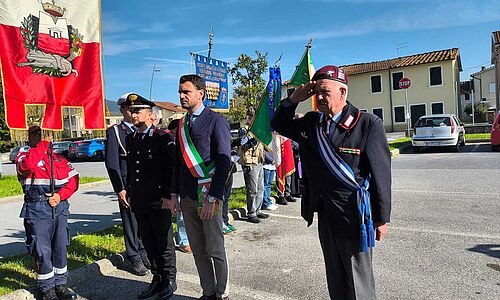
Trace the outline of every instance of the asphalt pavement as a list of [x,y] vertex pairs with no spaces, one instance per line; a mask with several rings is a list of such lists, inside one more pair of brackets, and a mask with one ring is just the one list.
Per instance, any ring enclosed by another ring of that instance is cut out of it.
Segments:
[[[432,151],[417,154],[409,153],[403,154],[392,160],[393,180],[393,211],[388,236],[376,245],[373,260],[378,299],[500,299],[500,224],[498,216],[500,212],[500,163],[500,153],[489,152],[489,145],[476,144],[463,147],[459,153]],[[300,217],[300,203],[295,203],[281,207],[268,219],[259,224],[251,224],[242,220],[233,222],[239,231],[225,239],[230,268],[230,299],[261,299],[265,300],[298,299],[328,299],[323,259],[318,239],[316,222],[309,228]],[[117,269],[102,270],[102,275],[89,277],[75,287],[79,294],[88,299],[133,299],[150,281],[150,277],[138,277]],[[179,288],[174,299],[195,299],[201,295],[196,269],[191,255],[177,253],[178,284]]]

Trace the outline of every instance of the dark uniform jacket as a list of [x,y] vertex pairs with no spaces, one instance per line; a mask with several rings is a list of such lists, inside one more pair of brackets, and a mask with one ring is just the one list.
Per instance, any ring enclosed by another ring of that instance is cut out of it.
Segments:
[[[351,236],[358,233],[360,221],[357,208],[357,199],[356,192],[348,189],[335,179],[321,158],[317,145],[316,128],[325,124],[318,125],[320,116],[320,112],[308,112],[303,118],[294,120],[295,110],[297,106],[284,101],[275,114],[271,126],[280,134],[290,138],[299,143],[303,174],[304,188],[302,192],[302,217],[311,225],[314,212],[326,213],[334,226],[336,235],[343,236]],[[353,171],[357,182],[361,185],[370,173],[371,177],[369,192],[370,192],[373,223],[389,222],[391,209],[391,160],[382,120],[374,115],[361,112],[349,102],[344,108],[335,131],[329,134],[330,144]],[[338,147],[360,149],[360,154],[353,154],[342,151]]]
[[[106,143],[106,147],[105,151],[106,155],[105,159],[105,163],[109,177],[113,187],[113,190],[117,193],[123,190],[126,190],[127,184],[127,169],[126,146],[126,136],[133,132],[123,121],[118,125],[114,125],[106,130],[106,137],[107,135]],[[122,149],[119,143],[116,135],[115,126],[116,126],[121,143],[125,149]]]
[[[196,148],[206,165],[208,165],[213,161],[215,161],[216,170],[208,194],[218,199],[222,199],[224,192],[225,183],[231,167],[230,156],[231,156],[230,141],[230,129],[227,121],[221,114],[214,112],[206,106],[190,129],[190,136]],[[185,162],[180,149],[180,141],[178,138],[172,186],[172,193],[178,194],[182,198],[188,196],[192,199],[198,199],[197,194],[198,183],[196,178],[192,176]],[[177,134],[183,129],[178,127]]]
[[127,146],[128,186],[128,194],[130,197],[132,210],[136,213],[146,213],[152,210],[161,209],[161,197],[169,199],[171,193],[172,169],[175,146],[172,137],[163,131],[159,131],[151,127],[143,133],[136,132],[126,137]]

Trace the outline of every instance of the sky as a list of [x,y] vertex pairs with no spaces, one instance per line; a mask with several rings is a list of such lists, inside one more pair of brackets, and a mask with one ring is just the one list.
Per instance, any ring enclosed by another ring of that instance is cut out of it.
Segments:
[[[213,47],[211,57],[234,64],[238,56],[243,53],[254,56],[256,50],[267,54],[270,66],[283,54],[281,65],[283,81],[289,79],[302,56],[309,38],[313,39],[311,54],[315,68],[330,64],[344,65],[384,60],[409,55],[458,47],[460,51],[463,70],[461,80],[468,80],[470,74],[480,70],[480,66],[491,66],[491,32],[500,30],[500,0],[292,0],[286,1],[264,0],[221,0],[203,1],[153,0],[141,1],[101,0],[102,13],[105,92],[106,99],[115,100],[125,93],[134,91],[149,99],[153,67],[157,65],[150,97],[156,101],[167,101],[178,103],[178,80],[181,75],[194,72],[190,59],[190,52],[207,51],[210,28],[214,31]],[[229,93],[233,90],[230,84]]]

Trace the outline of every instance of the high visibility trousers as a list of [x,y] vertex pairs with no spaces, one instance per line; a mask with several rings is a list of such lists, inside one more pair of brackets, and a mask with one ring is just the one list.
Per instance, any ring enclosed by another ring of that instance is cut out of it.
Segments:
[[24,223],[26,234],[26,245],[29,253],[34,257],[35,263],[35,270],[37,274],[37,281],[38,285],[42,291],[46,291],[58,285],[67,284],[67,246],[69,245],[70,237],[66,215],[61,215],[51,219],[45,219],[35,220],[25,219]]

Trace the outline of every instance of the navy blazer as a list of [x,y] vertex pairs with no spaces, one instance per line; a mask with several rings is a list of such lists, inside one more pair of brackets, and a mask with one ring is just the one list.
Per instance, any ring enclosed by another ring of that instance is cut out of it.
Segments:
[[[358,233],[360,221],[358,213],[356,192],[348,189],[332,175],[320,156],[316,132],[319,122],[320,112],[309,112],[302,118],[294,120],[296,105],[282,104],[275,114],[271,126],[279,133],[290,138],[299,143],[299,149],[302,166],[304,188],[300,191],[303,193],[301,215],[311,225],[315,211],[328,215],[329,222],[333,224],[336,234],[340,236],[350,236]],[[356,180],[360,185],[369,174],[371,178],[369,187],[373,222],[385,223],[390,221],[391,203],[391,160],[382,120],[372,114],[361,112],[349,102],[344,108],[339,123],[334,132],[329,135],[330,145],[350,167],[355,175]],[[342,151],[340,147],[360,150],[359,154]]]
[[[196,148],[206,165],[214,161],[216,168],[208,195],[212,196],[218,199],[222,199],[226,180],[230,171],[230,129],[227,120],[220,114],[206,107],[197,118],[190,130],[190,136]],[[197,199],[197,178],[193,177],[186,165],[180,149],[180,141],[177,137],[176,150],[176,156],[174,160],[174,171],[171,189],[171,193],[178,194],[182,198],[187,196],[192,199]],[[181,129],[179,127],[177,131],[178,135]]]
[[117,193],[127,188],[127,168],[126,153],[121,148],[117,140],[115,131],[113,127],[117,126],[120,140],[126,150],[126,136],[133,132],[123,121],[119,125],[114,125],[108,128],[106,132],[105,153],[105,165],[114,191]]

